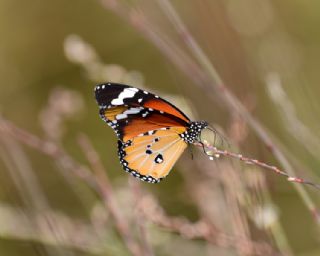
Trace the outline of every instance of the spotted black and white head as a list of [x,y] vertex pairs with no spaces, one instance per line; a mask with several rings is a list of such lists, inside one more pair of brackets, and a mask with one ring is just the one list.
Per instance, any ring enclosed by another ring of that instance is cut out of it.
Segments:
[[202,130],[207,128],[208,127],[208,123],[205,121],[193,121],[195,122],[190,122],[190,123],[186,131],[180,135],[183,139],[186,142],[191,144],[196,142],[200,142],[200,137]]

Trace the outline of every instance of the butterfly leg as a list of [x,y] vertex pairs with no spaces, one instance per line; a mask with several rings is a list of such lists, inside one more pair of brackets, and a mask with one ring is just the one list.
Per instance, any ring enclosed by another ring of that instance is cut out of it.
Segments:
[[208,153],[205,149],[205,146],[203,142],[201,141],[199,141],[199,142],[202,147],[203,151],[207,156],[212,156],[209,154]]
[[188,147],[191,155],[191,159],[193,160],[194,156],[193,158],[193,154],[192,147],[188,146],[190,147]]

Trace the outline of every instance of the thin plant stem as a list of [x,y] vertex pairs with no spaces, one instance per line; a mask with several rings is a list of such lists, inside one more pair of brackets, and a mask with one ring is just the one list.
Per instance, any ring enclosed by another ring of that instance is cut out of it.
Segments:
[[[59,212],[48,209],[42,212],[36,211],[33,209],[28,209],[22,212],[20,207],[14,207],[1,202],[0,207],[1,220],[0,231],[0,235],[2,239],[11,239],[17,241],[23,241],[26,243],[32,241],[38,245],[36,246],[42,245],[53,251],[56,251],[52,249],[58,247],[63,247],[76,250],[78,255],[80,252],[92,255],[105,255],[104,252],[108,251],[112,255],[116,255],[117,250],[114,245],[105,242],[105,232],[97,233],[90,222],[87,222],[77,218],[72,217],[72,218]],[[45,223],[47,216],[51,216],[55,221],[56,229],[63,231],[64,240],[58,241],[51,231],[47,229],[36,230],[39,232],[35,232],[34,226],[38,223]],[[62,254],[55,253],[56,256],[61,255],[65,256],[66,254],[64,249]],[[48,255],[45,251],[42,255]],[[38,252],[40,249],[36,248]]]
[[[63,243],[64,237],[63,232],[56,224],[56,220],[53,216],[48,214],[51,210],[51,208],[40,183],[27,157],[19,143],[11,137],[2,136],[2,139],[9,153],[9,159],[12,158],[12,164],[8,164],[8,158],[6,161],[9,172],[20,195],[24,203],[24,207],[32,209],[33,208],[43,213],[43,218],[45,221],[41,223],[34,223],[38,232],[43,232],[43,230],[51,234],[58,243]],[[58,247],[55,251],[46,246],[42,246],[47,255],[74,255],[73,251],[64,251]]]
[[[203,89],[212,100],[216,100],[218,96],[224,103],[230,112],[239,114],[251,127],[265,144],[268,149],[288,172],[291,176],[295,176],[295,172],[290,163],[282,152],[273,142],[271,136],[256,119],[254,119],[241,103],[228,89],[224,84],[221,78],[205,54],[186,28],[180,18],[171,5],[169,1],[157,1],[164,10],[175,27],[182,39],[192,52],[200,64],[200,66],[189,58],[185,53],[174,46],[175,44],[168,39],[163,41],[164,35],[155,32],[155,28],[151,26],[144,21],[142,13],[132,16],[133,11],[121,4],[119,1],[114,4],[115,1],[105,0],[100,0],[105,7],[112,10],[144,35],[149,40],[156,45],[165,56],[173,63],[197,85]],[[320,216],[317,212],[317,207],[305,189],[297,184],[293,185],[298,192],[309,211],[313,213],[318,223],[320,223]],[[181,59],[188,60],[189,64],[187,65],[180,61]]]
[[134,218],[139,230],[141,243],[142,245],[143,252],[145,256],[153,256],[155,255],[153,251],[150,243],[148,238],[148,233],[145,220],[141,217],[141,213],[139,205],[140,201],[142,197],[142,193],[140,185],[140,181],[131,177],[128,178],[128,179],[130,187],[133,193],[134,200],[134,204],[137,206],[134,213]]
[[78,138],[79,144],[83,152],[90,164],[93,171],[96,182],[101,191],[102,198],[104,203],[106,207],[110,212],[115,222],[116,227],[123,240],[130,251],[133,255],[137,256],[141,256],[141,250],[139,246],[135,241],[130,231],[129,224],[126,219],[121,213],[120,208],[116,203],[115,198],[111,184],[108,177],[106,173],[107,173],[102,163],[98,154],[93,147],[93,146],[87,136],[81,133]]
[[[277,167],[266,163],[259,160],[243,156],[242,154],[235,153],[225,150],[221,150],[211,145],[205,141],[204,140],[204,145],[207,149],[211,150],[205,153],[209,155],[209,159],[213,161],[214,157],[219,158],[220,156],[224,156],[234,158],[244,162],[248,164],[252,164],[263,168],[271,171],[279,175],[286,177],[288,181],[296,183],[308,185],[320,190],[320,184],[317,184],[299,177],[289,175],[287,172],[281,170]],[[203,146],[202,144],[196,143],[195,145],[201,147]]]
[[183,237],[190,239],[203,239],[212,244],[217,245],[223,248],[235,248],[239,251],[244,252],[250,251],[254,255],[274,255],[280,255],[272,249],[267,243],[252,241],[244,237],[232,236],[219,231],[210,223],[202,219],[194,223],[189,222],[187,219],[179,217],[171,217],[166,214],[164,210],[156,201],[152,196],[144,196],[141,202],[141,208],[144,218],[145,218],[158,226],[179,234]]
[[[0,132],[10,135],[25,144],[51,157],[60,163],[65,169],[70,170],[77,176],[82,179],[104,199],[109,199],[104,201],[109,210],[113,215],[117,229],[129,251],[136,256],[140,255],[138,247],[134,241],[134,240],[127,225],[123,222],[119,215],[120,210],[114,207],[112,201],[114,197],[110,197],[110,187],[105,184],[109,184],[102,172],[100,174],[99,179],[95,176],[91,174],[90,170],[86,167],[80,164],[67,154],[61,146],[53,142],[43,140],[36,136],[16,126],[11,122],[0,117]],[[102,185],[100,179],[104,179]],[[90,150],[90,157],[93,154]]]
[[0,131],[13,137],[19,141],[58,161],[63,168],[70,170],[78,177],[84,180],[90,187],[96,191],[99,191],[96,182],[89,169],[85,166],[75,161],[71,156],[67,154],[61,146],[51,141],[46,141],[27,131],[18,127],[8,120],[0,117]]
[[[250,126],[265,144],[270,151],[287,171],[290,176],[295,176],[295,171],[285,156],[277,146],[273,142],[269,134],[257,120],[253,118],[243,105],[228,89],[224,84],[222,79],[206,55],[186,27],[172,5],[169,0],[158,0],[158,4],[163,8],[164,12],[172,23],[185,44],[186,44],[211,80],[210,86],[207,84],[204,88],[209,95],[219,94],[230,111],[238,113]],[[293,184],[309,210],[313,213],[317,212],[317,208],[305,189],[297,184]],[[314,214],[319,224],[320,222],[320,215]],[[299,183],[296,179],[292,181]]]

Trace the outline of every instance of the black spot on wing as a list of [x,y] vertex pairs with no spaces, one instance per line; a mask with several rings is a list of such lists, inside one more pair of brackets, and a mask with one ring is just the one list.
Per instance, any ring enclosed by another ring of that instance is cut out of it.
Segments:
[[164,158],[163,160],[163,155],[159,153],[154,160],[155,162],[155,163],[159,164],[163,162]]

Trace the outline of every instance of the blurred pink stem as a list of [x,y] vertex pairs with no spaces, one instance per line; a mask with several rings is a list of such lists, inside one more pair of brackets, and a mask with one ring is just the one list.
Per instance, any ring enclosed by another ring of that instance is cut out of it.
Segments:
[[[169,1],[165,0],[158,0],[158,4],[163,8],[164,12],[172,23],[183,41],[190,49],[198,63],[191,58],[179,47],[163,33],[157,33],[155,25],[146,21],[142,13],[124,4],[120,1],[104,0],[100,0],[103,6],[113,11],[128,22],[145,36],[149,40],[158,47],[161,52],[170,60],[197,85],[203,89],[212,100],[221,99],[229,109],[231,113],[237,112],[252,128],[264,143],[270,151],[278,160],[290,176],[295,176],[294,170],[290,163],[281,151],[273,142],[271,137],[263,127],[246,109],[242,104],[225,86],[221,78],[201,48],[192,36]],[[313,213],[317,212],[316,206],[304,188],[298,184],[294,184],[295,189],[297,190],[309,210]],[[320,216],[315,214],[316,219],[320,224]]]
[[109,211],[115,222],[116,227],[124,242],[132,254],[136,256],[140,256],[141,254],[139,246],[135,241],[131,232],[128,221],[122,214],[119,205],[116,203],[115,198],[111,184],[107,175],[107,172],[104,167],[97,152],[96,152],[87,136],[81,133],[78,139],[79,143],[94,172],[94,177],[98,186],[100,189],[103,201],[106,207]]
[[95,153],[86,143],[88,151],[87,153],[90,161],[98,172],[98,176],[92,175],[89,169],[77,162],[70,156],[57,144],[53,142],[43,140],[36,136],[16,126],[11,122],[0,117],[0,132],[8,134],[12,136],[21,142],[49,156],[58,161],[65,169],[70,170],[77,176],[81,178],[103,198],[106,205],[113,217],[118,231],[131,254],[136,256],[140,256],[140,251],[131,234],[128,226],[125,222],[125,219],[119,215],[120,210],[115,205],[114,198],[112,194],[111,186],[101,166],[98,166],[99,160],[96,155],[93,154]]
[[[285,156],[273,142],[270,136],[260,123],[251,115],[237,98],[225,87],[222,79],[217,72],[211,62],[186,27],[175,10],[170,1],[166,0],[158,0],[158,4],[163,8],[164,12],[172,23],[184,42],[189,48],[198,62],[201,64],[201,68],[205,70],[208,77],[211,82],[203,84],[203,89],[205,89],[210,96],[214,97],[216,92],[223,99],[225,104],[229,107],[230,111],[238,113],[243,118],[244,118],[269,149],[291,176],[296,176],[293,168]],[[311,212],[317,212],[316,207],[312,200],[304,188],[295,184],[296,189]],[[318,222],[320,223],[319,215],[317,213],[315,216]],[[212,85],[215,90],[212,92]],[[293,180],[297,182],[299,180]]]
[[[204,143],[205,147],[211,151],[207,152],[206,151],[211,161],[215,157],[220,157],[221,155],[223,156],[235,158],[248,164],[252,164],[272,171],[279,175],[286,176],[288,181],[303,184],[309,185],[319,190],[320,190],[320,184],[317,184],[298,177],[291,176],[287,173],[279,169],[278,167],[270,165],[264,162],[262,162],[258,160],[246,157],[245,157],[241,154],[234,153],[226,150],[221,150],[207,143]],[[198,143],[199,144],[194,144],[197,146],[202,147],[202,145]]]

